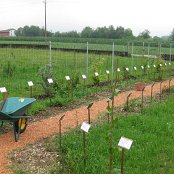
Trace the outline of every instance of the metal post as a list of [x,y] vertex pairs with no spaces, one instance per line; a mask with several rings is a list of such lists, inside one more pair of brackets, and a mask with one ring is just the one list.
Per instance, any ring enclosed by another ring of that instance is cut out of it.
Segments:
[[113,161],[112,148],[112,133],[109,133],[109,174],[112,174],[112,165]]
[[144,92],[145,86],[142,90],[142,100],[141,109],[141,113],[143,110],[144,98]]
[[51,40],[49,43],[50,55],[50,67],[52,67],[52,53]]
[[90,103],[87,108],[88,110],[88,123],[90,124],[91,123],[90,114],[90,108],[92,107],[93,103]]
[[67,80],[68,84],[68,97],[70,97],[70,82],[68,81]]
[[172,78],[171,80],[170,78],[169,83],[169,95],[170,93],[170,87]]
[[121,174],[125,173],[124,172],[124,166],[123,168],[124,164],[124,148],[122,148],[122,154],[121,167]]
[[129,56],[129,43],[128,41],[127,50]]
[[149,61],[150,51],[150,43],[148,43],[148,59]]
[[134,59],[133,55],[134,53],[133,42],[132,43],[132,72],[133,70],[134,63],[133,59]]
[[111,115],[111,123],[113,123],[113,119],[114,109],[114,93],[113,91],[112,102]]
[[170,42],[170,61],[171,63],[172,55],[172,44]]
[[44,0],[45,10],[45,37],[47,37],[47,0]]
[[[107,116],[108,114],[108,124],[110,120],[109,116],[110,118],[110,113],[108,112]],[[110,107],[109,100],[107,101],[108,107],[109,108]]]
[[86,168],[86,140],[85,131],[83,131],[83,143],[84,157],[84,168]]
[[143,52],[142,56],[144,59],[144,41],[143,44],[143,51],[142,54]]
[[129,111],[129,97],[130,97],[132,93],[129,93],[127,97],[127,103],[126,101],[127,105],[127,111]]
[[161,57],[161,44],[160,42],[159,48],[160,54],[160,59]]
[[63,119],[65,115],[64,115],[60,117],[59,122],[59,142],[60,150],[62,145],[61,138],[62,138],[61,133],[61,122]]
[[89,64],[88,59],[88,48],[89,50],[88,46],[88,42],[87,41],[87,45],[86,58],[86,69],[87,79],[88,77],[88,65],[89,67],[88,62]]
[[151,87],[151,103],[152,101],[153,90],[153,86],[156,84],[154,82]]
[[161,81],[160,84],[160,101],[161,103],[162,93],[162,85],[163,81]]
[[32,86],[29,86],[30,94],[31,99],[32,97],[32,93],[33,89],[32,91]]
[[114,75],[114,46],[115,48],[114,43],[113,41],[112,54],[112,80],[115,80],[113,79]]

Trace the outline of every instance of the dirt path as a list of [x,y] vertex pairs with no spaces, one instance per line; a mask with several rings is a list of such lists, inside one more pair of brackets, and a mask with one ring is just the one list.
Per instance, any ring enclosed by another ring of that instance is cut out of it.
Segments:
[[[33,143],[37,141],[55,134],[59,132],[59,120],[62,115],[65,114],[65,116],[62,122],[62,130],[65,131],[69,130],[70,128],[74,128],[77,124],[77,120],[80,125],[84,120],[87,120],[87,111],[86,106],[83,106],[78,109],[74,109],[70,111],[68,111],[60,115],[39,121],[34,123],[30,125],[28,125],[27,129],[24,134],[21,134],[20,138],[18,143],[15,143],[14,140],[13,132],[5,133],[7,134],[0,135],[0,174],[9,174],[11,173],[8,168],[8,165],[10,162],[7,157],[8,153],[13,150],[19,148],[23,147],[29,143]],[[99,113],[104,112],[106,112],[107,103],[106,98],[96,102],[95,102],[91,109],[91,119],[93,120],[97,117]],[[131,99],[135,99],[136,98],[141,97],[141,91],[130,91],[122,93],[121,93],[116,97],[115,98],[115,106],[121,105],[125,103],[126,102],[126,98],[129,93],[132,92]],[[160,83],[156,83],[153,89],[153,94],[159,93],[160,89]],[[148,87],[147,85],[144,92],[144,96],[150,96],[151,86],[150,84]],[[167,87],[168,87],[170,81],[166,81],[162,83],[162,88]],[[174,85],[174,78],[171,82],[171,86]]]

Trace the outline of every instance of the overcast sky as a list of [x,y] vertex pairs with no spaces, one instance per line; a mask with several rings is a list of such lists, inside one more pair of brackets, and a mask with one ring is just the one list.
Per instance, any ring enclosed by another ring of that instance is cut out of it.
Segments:
[[[58,31],[62,32],[75,30],[79,32],[85,27],[88,26],[94,28],[112,25],[115,27],[119,26],[123,26],[125,28],[130,28],[133,30],[133,34],[137,35],[144,30],[146,29],[150,30],[151,36],[161,36],[170,34],[174,27],[174,14],[173,10],[174,6],[174,0],[47,0],[47,29],[54,32]],[[40,27],[44,27],[44,5],[43,0],[0,0],[0,30],[11,28],[16,28],[22,27],[26,25],[35,25]]]

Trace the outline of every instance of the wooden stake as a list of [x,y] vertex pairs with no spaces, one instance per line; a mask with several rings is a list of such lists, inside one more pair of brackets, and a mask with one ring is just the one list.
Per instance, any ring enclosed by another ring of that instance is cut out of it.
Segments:
[[32,97],[32,93],[33,89],[32,91],[32,86],[29,86],[30,94],[31,99]]
[[153,86],[156,84],[154,82],[151,87],[151,103],[152,101],[153,90]]
[[59,122],[59,140],[60,150],[62,145],[61,138],[62,138],[61,131],[61,122],[63,119],[65,115],[64,115],[60,117]]
[[160,84],[160,101],[161,103],[162,93],[162,85],[163,81],[161,81]]
[[124,172],[124,148],[122,148],[122,153],[121,166],[121,174],[125,173]]
[[142,100],[141,109],[141,113],[143,110],[144,98],[144,92],[145,86],[142,90]]
[[91,123],[90,114],[90,108],[92,107],[93,103],[90,103],[87,108],[88,112],[88,123],[90,124]]
[[84,157],[84,168],[86,168],[86,136],[84,135],[86,135],[84,130],[83,132],[83,143]]
[[171,91],[170,90],[171,90],[170,87],[172,79],[169,80],[169,96]]
[[129,97],[130,97],[132,93],[129,93],[127,97],[127,103],[126,101],[127,105],[126,108],[127,106],[127,112],[129,109]]

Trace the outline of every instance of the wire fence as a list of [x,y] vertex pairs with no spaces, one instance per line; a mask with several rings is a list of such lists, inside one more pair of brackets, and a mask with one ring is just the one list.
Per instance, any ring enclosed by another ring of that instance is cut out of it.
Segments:
[[[111,77],[117,77],[113,73],[117,73],[118,67],[121,71],[124,68],[129,67],[130,70],[133,70],[133,67],[137,67],[139,70],[141,66],[156,64],[157,58],[161,58],[165,59],[164,63],[172,60],[173,56],[173,51],[171,43],[168,47],[162,47],[162,45],[157,43],[144,43],[140,46],[135,43],[131,43],[131,42],[126,45],[117,45],[101,44],[83,44],[63,43],[54,43],[49,42],[44,48],[42,44],[32,45],[32,43],[27,45],[18,43],[18,46],[11,44],[4,45],[2,44],[0,48],[0,86],[6,86],[9,92],[10,90],[12,95],[28,95],[28,88],[27,81],[33,81],[36,86],[36,93],[42,93],[42,89],[40,86],[41,76],[39,75],[43,69],[47,65],[51,65],[54,76],[59,83],[65,83],[65,76],[76,77],[74,76],[79,76],[80,82],[81,84],[83,80],[80,76],[83,74],[88,76],[88,83],[92,82],[90,79],[93,77],[95,72],[99,73],[101,79],[106,80],[107,78],[106,70],[110,71]],[[113,66],[114,72],[111,71]],[[135,72],[131,73],[135,75]]]

